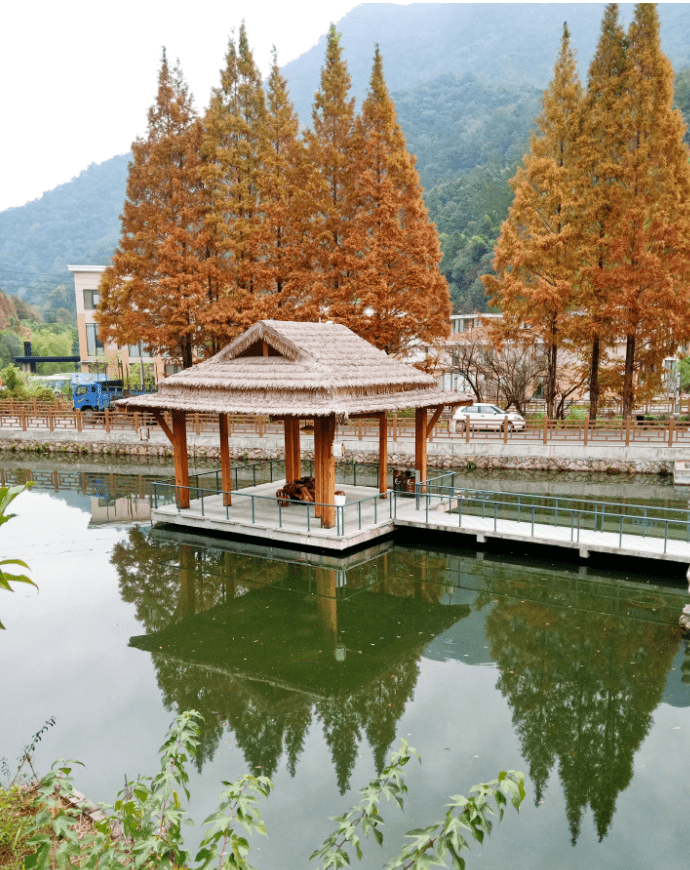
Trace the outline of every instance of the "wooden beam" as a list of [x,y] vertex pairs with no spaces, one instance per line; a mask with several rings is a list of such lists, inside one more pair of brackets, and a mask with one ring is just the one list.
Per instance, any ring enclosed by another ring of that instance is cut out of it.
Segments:
[[322,488],[322,500],[326,505],[322,510],[322,528],[332,528],[335,524],[335,507],[334,503],[335,493],[335,458],[333,454],[333,447],[335,436],[335,415],[322,419],[322,473],[323,477]]
[[176,486],[181,488],[177,489],[178,498],[178,507],[183,508],[188,508],[190,504],[189,480],[186,433],[186,412],[177,410],[172,412],[173,428],[172,432],[173,440],[175,475]]
[[172,432],[168,426],[165,420],[162,412],[156,409],[152,409],[152,413],[158,424],[166,436],[174,446],[175,440]]
[[268,344],[266,340],[262,340],[262,352],[264,357],[267,357],[269,354],[269,349]]
[[419,408],[415,410],[415,468],[419,473],[420,481],[426,480],[427,476],[427,408]]
[[442,413],[445,405],[441,405],[437,407],[437,408],[427,426],[427,438],[431,436],[432,432]]
[[229,435],[228,419],[227,414],[223,413],[219,415],[220,456],[221,462],[221,475],[223,494],[223,504],[229,507],[232,503],[230,492],[232,488],[232,482],[229,445],[228,439]]
[[388,464],[387,441],[388,437],[387,426],[387,414],[384,412],[379,415],[379,484],[380,498],[386,498],[388,486]]

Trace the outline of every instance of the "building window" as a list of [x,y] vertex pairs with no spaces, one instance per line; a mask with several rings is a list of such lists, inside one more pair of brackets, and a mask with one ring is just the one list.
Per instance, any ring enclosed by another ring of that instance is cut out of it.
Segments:
[[100,302],[100,294],[98,290],[92,289],[84,289],[84,310],[95,310]]
[[140,358],[142,355],[143,357],[142,350],[140,343],[135,345],[128,345],[128,353],[130,358]]
[[104,347],[98,336],[96,324],[86,324],[87,350],[87,354],[89,357],[100,356],[104,355]]

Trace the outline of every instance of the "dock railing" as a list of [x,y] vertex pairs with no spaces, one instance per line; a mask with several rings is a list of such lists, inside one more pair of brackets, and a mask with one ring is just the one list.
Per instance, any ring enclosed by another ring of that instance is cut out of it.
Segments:
[[585,498],[471,489],[465,486],[456,487],[456,473],[450,472],[419,483],[416,494],[418,509],[424,509],[427,524],[431,513],[439,509],[449,514],[457,513],[459,528],[464,516],[476,516],[493,523],[493,531],[497,533],[499,520],[507,520],[530,525],[530,536],[535,537],[535,526],[543,525],[566,529],[571,542],[580,542],[581,532],[585,530],[612,534],[618,538],[618,547],[622,546],[624,534],[663,540],[665,554],[669,540],[690,543],[690,509],[685,509],[607,501],[595,501]]
[[[172,478],[154,482],[154,509],[158,510],[160,506],[174,505],[178,514],[184,512],[186,516],[219,517],[229,521],[232,508],[227,502],[229,495],[233,506],[237,506],[237,499],[246,500],[248,511],[243,514],[244,521],[250,520],[252,525],[272,524],[271,519],[260,509],[267,508],[272,512],[277,509],[278,528],[283,529],[287,521],[292,528],[302,526],[309,533],[321,522],[315,511],[316,507],[330,507],[334,509],[336,523],[335,534],[342,537],[354,529],[361,531],[364,526],[392,520],[394,508],[392,499],[382,500],[380,493],[349,501],[345,505],[289,500],[289,506],[283,506],[283,500],[273,495],[261,495],[242,491],[273,480],[273,462],[259,462],[249,466],[232,467],[231,472],[235,479],[235,489],[223,490],[220,479],[220,470],[214,470],[190,475],[190,485],[186,487],[178,486]],[[188,493],[190,507],[181,507],[181,492]],[[269,477],[260,474],[262,465],[269,467]]]

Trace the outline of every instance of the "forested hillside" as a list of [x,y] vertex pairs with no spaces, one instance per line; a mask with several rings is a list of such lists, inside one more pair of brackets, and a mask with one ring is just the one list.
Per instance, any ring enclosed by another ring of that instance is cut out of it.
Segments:
[[57,300],[55,309],[68,305],[75,307],[72,279],[65,266],[76,263],[103,264],[108,262],[119,237],[119,216],[123,206],[129,155],[119,155],[99,164],[92,164],[75,178],[45,193],[39,198],[23,206],[0,211],[0,288],[10,295],[18,294],[29,302],[43,306],[52,290],[63,283],[69,291],[64,299]]
[[[385,73],[410,151],[416,155],[427,204],[440,232],[444,256],[443,266],[458,312],[484,307],[484,292],[477,276],[489,270],[494,244],[512,197],[508,182],[526,149],[543,88],[552,72],[564,16],[568,18],[583,80],[598,37],[603,4],[414,4],[407,6],[368,3],[353,10],[337,24],[356,96],[365,92],[375,42],[380,43]],[[0,211],[0,289],[40,306],[46,320],[63,319],[65,307],[73,307],[72,277],[66,269],[68,263],[107,264],[117,241],[130,155],[120,155],[100,164],[93,164],[75,178],[22,207]],[[292,98],[304,122],[308,121],[323,59],[325,36],[321,43],[284,67]],[[685,4],[660,4],[663,48],[679,70],[690,58],[690,8]],[[677,102],[687,118],[690,111],[690,68],[679,72]],[[631,13],[622,6],[623,19]]]

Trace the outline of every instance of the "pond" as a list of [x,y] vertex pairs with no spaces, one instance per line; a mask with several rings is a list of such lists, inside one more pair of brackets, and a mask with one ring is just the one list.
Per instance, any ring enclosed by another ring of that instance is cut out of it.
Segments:
[[[269,837],[254,841],[250,858],[259,870],[303,870],[309,855],[333,829],[327,818],[346,810],[403,737],[419,750],[423,764],[410,763],[405,814],[384,803],[385,849],[369,843],[362,868],[382,867],[408,829],[439,819],[445,799],[508,768],[525,771],[527,796],[519,815],[511,810],[490,838],[467,855],[468,867],[565,868],[679,868],[686,865],[688,736],[690,732],[690,685],[682,680],[690,655],[676,625],[688,587],[674,580],[480,552],[387,542],[342,559],[149,528],[146,522],[147,481],[161,473],[141,466],[47,465],[33,470],[43,483],[15,501],[17,517],[1,529],[3,558],[24,557],[41,591],[20,589],[0,600],[5,631],[0,638],[3,665],[0,755],[11,765],[50,715],[57,719],[39,743],[34,766],[41,772],[57,757],[81,759],[77,786],[93,800],[112,800],[126,777],[156,772],[158,748],[175,713],[192,707],[204,713],[201,747],[191,778],[193,833],[215,806],[221,782],[248,771],[270,775],[277,788],[263,806]],[[651,481],[653,500],[683,500],[665,481]],[[101,491],[81,487],[85,473],[99,475]],[[22,463],[6,463],[5,475],[16,474]]]

